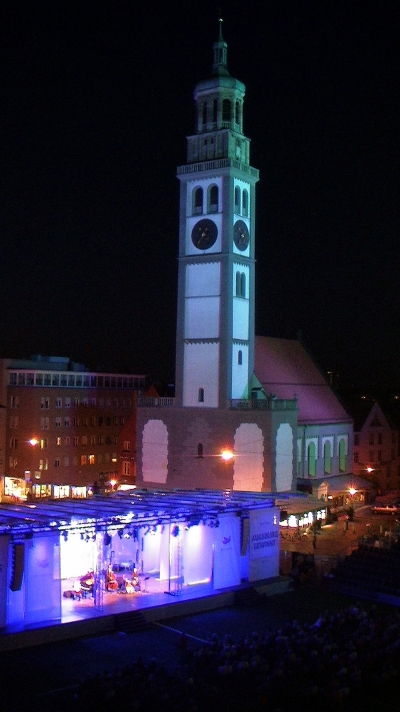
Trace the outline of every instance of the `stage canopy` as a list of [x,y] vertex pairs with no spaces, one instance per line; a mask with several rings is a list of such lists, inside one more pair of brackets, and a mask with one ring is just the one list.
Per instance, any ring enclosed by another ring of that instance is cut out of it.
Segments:
[[[218,526],[218,516],[222,514],[234,513],[240,516],[248,514],[252,510],[270,508],[282,503],[286,496],[281,494],[230,491],[204,490],[177,490],[169,491],[136,489],[129,492],[117,492],[107,496],[94,495],[91,500],[73,500],[69,499],[38,501],[34,503],[0,504],[0,535],[25,535],[57,530],[61,532],[78,531],[84,534],[108,529],[123,530],[131,527],[146,526],[151,527],[172,522],[187,522],[195,525],[202,521],[212,526]],[[294,494],[288,494],[287,499],[292,498]],[[301,500],[305,495],[296,495]]]

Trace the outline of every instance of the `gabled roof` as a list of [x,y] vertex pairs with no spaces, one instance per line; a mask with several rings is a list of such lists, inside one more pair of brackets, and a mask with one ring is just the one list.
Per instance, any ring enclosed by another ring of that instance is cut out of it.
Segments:
[[388,426],[392,429],[398,429],[400,425],[400,399],[385,397],[385,394],[381,394],[376,397],[374,395],[366,394],[343,392],[341,397],[348,411],[352,416],[354,420],[354,431],[359,432],[363,429],[373,409],[378,410],[378,418],[380,414],[382,428]]
[[354,432],[360,432],[365,424],[375,404],[375,400],[371,398],[365,398],[358,396],[348,397],[344,396],[344,401],[349,412],[352,416],[354,421]]
[[351,418],[326,379],[300,341],[268,337],[255,336],[255,374],[266,393],[274,395],[279,399],[291,399],[297,396],[299,409],[298,424],[320,424],[351,422]]

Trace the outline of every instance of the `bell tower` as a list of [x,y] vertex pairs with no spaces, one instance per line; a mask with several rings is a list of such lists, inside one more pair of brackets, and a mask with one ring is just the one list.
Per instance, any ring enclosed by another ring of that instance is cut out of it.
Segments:
[[227,408],[232,399],[247,398],[254,365],[255,239],[255,185],[258,180],[258,170],[250,166],[250,140],[243,135],[243,102],[245,94],[245,85],[229,75],[227,64],[227,45],[222,36],[222,20],[220,20],[219,39],[214,43],[212,73],[211,78],[197,84],[194,94],[196,112],[195,133],[187,138],[187,163],[176,170],[180,183],[179,252],[176,352],[176,405],[204,408]]

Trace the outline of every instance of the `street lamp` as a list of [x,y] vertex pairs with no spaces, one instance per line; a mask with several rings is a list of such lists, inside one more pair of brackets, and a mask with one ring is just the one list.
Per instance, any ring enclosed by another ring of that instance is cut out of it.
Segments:
[[234,459],[235,455],[232,451],[228,449],[223,449],[220,455],[221,459],[225,462],[228,462]]

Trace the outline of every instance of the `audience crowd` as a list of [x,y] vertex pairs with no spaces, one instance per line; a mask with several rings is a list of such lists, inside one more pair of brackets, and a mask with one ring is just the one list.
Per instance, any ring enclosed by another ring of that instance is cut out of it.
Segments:
[[269,712],[291,712],[305,705],[321,706],[325,710],[359,709],[364,701],[373,698],[381,700],[383,695],[397,695],[400,657],[400,613],[393,609],[382,612],[373,606],[368,609],[358,604],[338,612],[325,612],[312,624],[300,624],[295,619],[277,631],[255,632],[248,636],[235,639],[229,636],[220,639],[216,634],[198,648],[183,635],[179,641],[178,663],[172,672],[168,671],[165,664],[154,659],[147,665],[140,659],[112,674],[106,673],[89,677],[81,682],[68,709],[72,712],[94,709],[100,712],[109,708],[148,712],[159,710],[166,712],[239,712],[265,710]]

